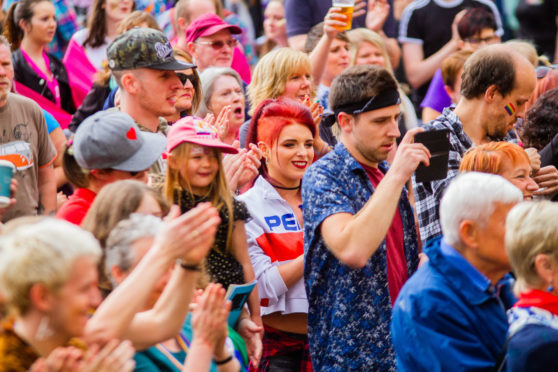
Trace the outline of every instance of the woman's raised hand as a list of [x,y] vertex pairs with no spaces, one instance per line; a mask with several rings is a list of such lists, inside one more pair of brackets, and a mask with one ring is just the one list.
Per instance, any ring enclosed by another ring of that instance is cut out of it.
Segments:
[[171,259],[181,259],[188,264],[198,264],[205,258],[214,241],[216,231],[220,221],[218,211],[209,203],[200,203],[196,207],[181,215],[178,206],[173,206],[166,219],[164,224],[155,237],[154,248],[161,249],[165,255]]
[[224,344],[224,341],[228,335],[228,328],[227,319],[230,311],[231,305],[230,301],[225,301],[225,291],[220,284],[210,283],[201,296],[198,296],[196,305],[193,311],[192,318],[192,323],[194,338],[197,342],[202,342],[214,349],[222,343]]

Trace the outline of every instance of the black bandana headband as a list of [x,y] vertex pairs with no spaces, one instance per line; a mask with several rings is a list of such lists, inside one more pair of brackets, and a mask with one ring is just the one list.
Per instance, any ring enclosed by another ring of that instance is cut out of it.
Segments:
[[345,105],[340,106],[335,109],[333,113],[324,114],[321,124],[330,127],[336,122],[338,114],[342,112],[353,115],[375,110],[394,105],[400,104],[401,102],[399,94],[397,90],[388,90],[377,96],[374,96],[364,101],[356,103],[348,103]]

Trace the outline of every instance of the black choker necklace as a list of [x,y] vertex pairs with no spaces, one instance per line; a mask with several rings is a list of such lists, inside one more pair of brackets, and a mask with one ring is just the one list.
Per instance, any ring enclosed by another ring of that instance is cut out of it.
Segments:
[[271,185],[275,188],[285,190],[295,190],[300,189],[301,185],[299,184],[298,186],[294,187],[284,187],[275,185],[270,182]]

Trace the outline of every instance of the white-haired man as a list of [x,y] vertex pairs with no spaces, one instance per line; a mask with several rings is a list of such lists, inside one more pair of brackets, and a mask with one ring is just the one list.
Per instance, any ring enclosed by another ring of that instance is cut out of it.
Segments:
[[502,280],[511,269],[505,249],[505,219],[512,207],[523,200],[522,193],[504,178],[495,175],[472,172],[460,175],[450,184],[441,202],[440,212],[443,238],[432,239],[424,249],[430,260],[417,271],[404,285],[394,306],[391,328],[397,363],[398,371],[446,371],[492,370],[500,363],[508,325],[505,310],[513,302],[503,296],[509,292],[500,289]]

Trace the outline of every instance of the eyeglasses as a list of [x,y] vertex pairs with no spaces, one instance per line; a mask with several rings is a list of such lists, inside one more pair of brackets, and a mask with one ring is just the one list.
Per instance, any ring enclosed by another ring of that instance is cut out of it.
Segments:
[[196,41],[197,44],[208,45],[210,45],[214,50],[218,50],[222,49],[225,45],[225,44],[231,48],[235,48],[237,44],[237,40],[233,38],[226,41],[226,42],[221,40],[213,41]]
[[185,85],[187,81],[191,81],[189,82],[194,86],[196,86],[197,82],[197,78],[195,74],[186,74],[177,72],[176,74],[183,86]]

